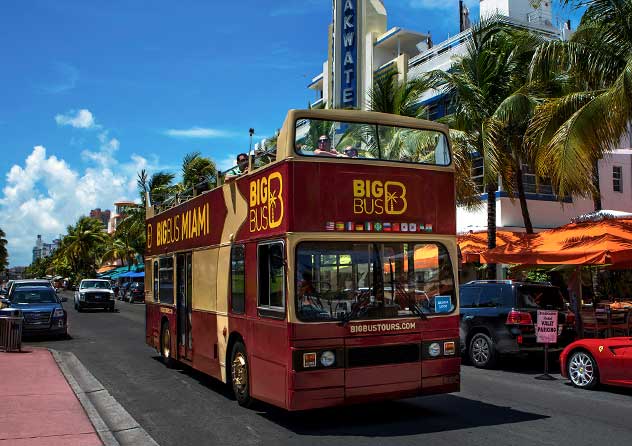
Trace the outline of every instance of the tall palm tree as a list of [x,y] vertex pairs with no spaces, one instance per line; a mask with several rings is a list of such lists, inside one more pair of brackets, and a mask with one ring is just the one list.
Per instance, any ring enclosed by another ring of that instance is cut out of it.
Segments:
[[[486,150],[486,126],[502,102],[513,93],[512,86],[512,78],[515,74],[515,54],[509,40],[508,29],[493,19],[488,21],[484,21],[473,27],[465,55],[456,60],[449,71],[436,70],[428,74],[432,87],[444,91],[453,100],[454,112],[444,119],[450,122],[450,127],[466,133],[471,144],[483,159],[484,165],[484,181],[487,198],[488,248],[493,249],[496,245],[496,193],[498,186],[498,172],[493,161],[491,151]],[[495,265],[489,265],[488,278],[495,278]]]
[[554,186],[560,195],[592,195],[596,210],[601,209],[597,164],[600,159],[619,146],[621,138],[627,131],[632,117],[632,0],[590,0],[577,31],[568,42],[552,41],[541,45],[533,59],[531,75],[534,80],[557,78],[563,79],[565,86],[563,93],[538,106],[528,136],[537,162],[538,172],[551,178]]
[[6,235],[4,231],[0,228],[0,272],[4,271],[8,265],[8,252],[6,247],[8,243],[6,239]]
[[[430,87],[426,79],[418,79],[402,83],[398,82],[398,72],[394,73],[376,78],[372,88],[369,92],[369,109],[373,111],[420,118],[427,118],[427,111],[425,107],[419,105],[422,93]],[[477,195],[476,186],[471,177],[471,163],[472,147],[462,133],[451,129],[450,134],[452,145],[455,168],[457,205],[473,208],[480,205]]]

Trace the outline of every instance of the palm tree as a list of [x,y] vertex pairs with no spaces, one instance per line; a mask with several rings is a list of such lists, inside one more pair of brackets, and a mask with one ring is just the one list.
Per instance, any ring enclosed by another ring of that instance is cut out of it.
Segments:
[[214,162],[210,158],[202,157],[200,152],[192,152],[185,155],[182,164],[182,183],[185,190],[191,188],[198,187],[203,184],[208,187],[213,187],[217,185],[217,169]]
[[627,131],[632,115],[632,0],[590,0],[577,31],[568,42],[554,41],[542,44],[534,57],[531,69],[531,77],[535,80],[546,80],[557,77],[563,81],[565,87],[562,93],[538,106],[528,136],[536,161],[538,173],[551,178],[554,186],[561,196],[578,195],[592,195],[596,211],[601,209],[597,161],[619,146],[621,138]]
[[81,217],[74,226],[68,226],[67,230],[68,234],[63,238],[60,249],[63,256],[65,256],[69,264],[74,272],[82,276],[91,276],[95,274],[95,270],[99,266],[101,258],[106,249],[108,239],[108,235],[102,231],[102,223],[98,220],[87,217]]
[[[125,237],[118,237],[116,236],[110,240],[107,249],[103,255],[102,261],[121,260],[122,264],[128,266],[128,270],[131,270],[131,267],[134,262],[134,258],[136,254],[136,250],[131,247],[127,238]],[[118,234],[118,227],[117,232]]]
[[[453,99],[454,112],[443,120],[449,122],[451,128],[465,132],[471,145],[484,160],[484,182],[487,195],[488,248],[493,249],[496,245],[496,192],[498,188],[498,173],[490,151],[486,150],[487,146],[485,142],[488,122],[492,118],[502,102],[513,93],[512,82],[516,67],[515,57],[507,29],[493,19],[489,21],[483,21],[474,27],[467,46],[466,54],[455,61],[448,72],[437,70],[429,73],[427,77],[433,87],[442,91]],[[495,278],[495,265],[489,265],[488,277]]]
[[173,185],[172,183],[175,177],[175,174],[162,171],[155,172],[149,177],[145,169],[142,169],[137,175],[137,186],[143,207],[145,207],[146,201],[146,194],[149,193],[151,202],[163,202],[173,191]]
[[[369,92],[369,109],[373,111],[420,118],[427,118],[427,111],[425,107],[419,105],[422,93],[430,87],[426,79],[419,79],[402,83],[398,82],[398,72],[376,78],[373,87]],[[476,185],[471,177],[471,161],[472,147],[461,132],[450,130],[455,168],[457,205],[472,208],[481,205],[477,197]],[[423,153],[428,153],[424,150],[419,151],[419,145],[413,144],[413,150],[417,152],[407,154],[412,159],[416,159]],[[395,141],[399,138],[390,137],[388,141]],[[410,148],[402,147],[406,150]]]
[[0,272],[4,271],[8,265],[8,252],[6,247],[8,243],[6,239],[6,235],[4,231],[0,228]]

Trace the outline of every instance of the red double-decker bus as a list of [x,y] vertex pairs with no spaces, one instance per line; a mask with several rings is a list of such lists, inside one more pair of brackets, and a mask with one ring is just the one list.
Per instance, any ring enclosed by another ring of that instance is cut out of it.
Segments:
[[291,411],[377,400],[459,391],[460,381],[454,172],[446,127],[429,121],[371,112],[332,110],[289,111],[273,152],[249,160],[249,169],[212,190],[199,193],[187,200],[149,204],[147,210],[146,288],[146,342],[157,349],[166,363],[181,362],[229,384],[242,406],[258,399]]

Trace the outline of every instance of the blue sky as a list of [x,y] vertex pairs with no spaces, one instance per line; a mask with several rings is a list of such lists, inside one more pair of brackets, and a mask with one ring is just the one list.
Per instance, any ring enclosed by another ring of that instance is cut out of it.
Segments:
[[[327,32],[331,11],[331,0],[243,0],[239,2],[143,0],[3,0],[0,9],[1,96],[0,107],[0,225],[8,235],[11,266],[30,264],[32,247],[37,233],[49,240],[93,207],[111,208],[114,199],[135,198],[134,187],[135,173],[145,166],[150,172],[162,169],[176,171],[185,152],[198,151],[213,158],[222,168],[238,153],[248,148],[248,128],[254,127],[260,137],[272,134],[281,124],[288,108],[304,108],[314,95],[306,87],[312,77],[319,72],[326,57]],[[432,33],[435,44],[458,31],[458,0],[385,0],[390,25]],[[469,0],[472,17],[478,17],[478,0]]]

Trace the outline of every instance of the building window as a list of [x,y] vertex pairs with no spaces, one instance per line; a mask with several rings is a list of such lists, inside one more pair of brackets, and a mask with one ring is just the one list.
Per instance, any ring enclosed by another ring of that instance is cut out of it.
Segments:
[[245,249],[243,245],[235,245],[231,251],[231,308],[234,313],[245,313]]
[[542,178],[538,178],[535,173],[533,168],[526,164],[522,164],[522,172],[523,184],[525,193],[531,193],[543,195],[555,196],[551,183],[547,180]]
[[613,166],[613,191],[618,192],[623,192],[622,181],[622,167],[620,166]]
[[270,311],[275,312],[284,312],[285,308],[285,276],[284,253],[284,246],[282,242],[273,242],[258,245],[258,305],[261,310],[260,313],[265,314]]
[[173,274],[174,270],[173,265],[173,257],[167,257],[165,258],[161,258],[159,262],[159,298],[161,303],[173,305],[174,299],[174,287]]

